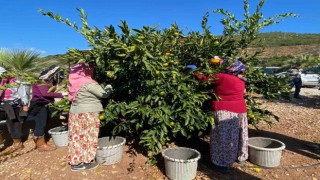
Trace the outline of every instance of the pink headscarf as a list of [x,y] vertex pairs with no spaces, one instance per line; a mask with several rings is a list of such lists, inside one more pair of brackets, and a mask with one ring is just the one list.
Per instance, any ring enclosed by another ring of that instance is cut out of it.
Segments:
[[[0,101],[3,101],[4,97],[6,99],[9,99],[11,96],[13,92],[12,91],[10,88],[6,88],[5,90],[0,90]],[[5,86],[7,84],[14,84],[16,82],[16,78],[12,77],[9,77],[2,79],[0,85],[1,86]]]
[[93,80],[91,76],[93,75],[93,69],[94,68],[90,67],[84,63],[81,63],[74,66],[70,69],[69,80],[69,88],[68,86],[69,94],[69,99],[71,102],[74,101],[75,97],[76,97],[78,92],[80,88],[89,83],[98,83],[94,80]]
[[14,77],[9,77],[2,79],[0,85],[1,86],[3,86],[7,84],[14,84],[16,82],[16,78]]

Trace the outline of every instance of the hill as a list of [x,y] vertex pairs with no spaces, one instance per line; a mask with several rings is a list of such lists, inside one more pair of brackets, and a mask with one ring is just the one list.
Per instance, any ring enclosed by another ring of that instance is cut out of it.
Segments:
[[[258,35],[258,38],[262,40],[262,41],[266,47],[271,47],[288,46],[307,45],[312,45],[316,44],[320,45],[320,34],[303,34],[293,33],[275,32],[271,32],[269,33],[262,33]],[[255,45],[257,46],[258,44],[256,43]]]
[[[281,46],[273,46],[265,47],[264,52],[258,56],[261,59],[268,59],[278,57],[292,57],[290,58],[296,57],[300,57],[306,55],[314,55],[316,56],[320,54],[320,44],[311,44],[309,45],[301,45]],[[259,48],[253,47],[248,50],[253,52],[257,50]]]
[[66,59],[64,54],[58,54],[56,55],[51,55],[43,57],[39,60],[39,63],[37,67],[36,72],[40,73],[41,72],[45,69],[52,65],[57,65],[63,68],[68,68],[69,65],[68,60],[69,59]]
[[[303,34],[293,33],[273,32],[268,33],[262,33],[258,35],[258,39],[261,40],[253,44],[249,51],[253,52],[257,50],[259,46],[263,45],[265,48],[264,52],[258,56],[259,60],[264,61],[262,65],[271,66],[279,66],[285,61],[306,55],[313,55],[317,56],[320,55],[320,34]],[[43,65],[40,66],[40,70],[53,64],[56,64],[66,68],[68,67],[68,61],[62,53],[58,55],[52,55],[44,57],[41,59]]]
[[[277,56],[277,57],[286,56],[291,56],[314,55],[320,55],[320,34],[306,34],[286,33],[274,32],[272,33],[263,33],[258,36],[259,39],[265,48],[264,52],[258,57],[263,58],[271,58]],[[249,49],[253,51],[257,49],[258,44],[256,42],[254,46]]]

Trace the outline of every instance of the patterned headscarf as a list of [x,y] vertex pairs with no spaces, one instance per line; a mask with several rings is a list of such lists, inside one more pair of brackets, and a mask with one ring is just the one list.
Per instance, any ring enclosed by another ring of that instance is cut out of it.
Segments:
[[41,72],[40,76],[39,74],[39,79],[46,80],[48,80],[56,74],[60,69],[60,67],[56,65],[53,65]]
[[235,62],[225,69],[225,73],[234,75],[243,74],[245,71],[247,67],[239,60],[237,60],[239,59],[235,60]]

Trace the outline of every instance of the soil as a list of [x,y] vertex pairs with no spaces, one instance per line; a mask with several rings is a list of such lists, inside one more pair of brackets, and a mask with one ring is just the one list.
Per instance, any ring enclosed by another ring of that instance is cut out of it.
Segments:
[[[191,139],[187,141],[177,141],[173,146],[184,146],[197,149],[201,154],[201,158],[198,163],[197,179],[303,179],[310,179],[315,180],[320,179],[320,118],[320,91],[315,88],[303,88],[301,94],[302,99],[293,99],[289,101],[275,101],[271,102],[261,99],[260,100],[264,107],[280,117],[280,121],[275,123],[271,127],[266,124],[260,124],[259,131],[250,126],[249,133],[249,137],[260,136],[267,137],[279,140],[285,143],[286,147],[282,154],[281,165],[274,168],[264,168],[253,164],[248,161],[243,164],[235,163],[232,168],[230,174],[221,174],[213,169],[209,156],[209,152],[208,135],[200,139]],[[26,148],[14,152],[10,152],[10,148],[2,145],[0,155],[0,175],[1,179],[56,179],[89,179],[166,179],[163,160],[160,156],[157,164],[152,166],[146,164],[147,159],[139,149],[139,147],[132,145],[129,139],[124,148],[124,152],[122,162],[112,165],[101,165],[95,169],[83,171],[72,172],[67,164],[66,159],[67,147],[59,147],[56,151],[46,152],[39,152],[34,149],[34,145],[31,136],[26,136],[24,144]],[[7,140],[6,145],[11,145]],[[49,144],[53,143],[51,138]],[[4,130],[4,125],[0,127]]]

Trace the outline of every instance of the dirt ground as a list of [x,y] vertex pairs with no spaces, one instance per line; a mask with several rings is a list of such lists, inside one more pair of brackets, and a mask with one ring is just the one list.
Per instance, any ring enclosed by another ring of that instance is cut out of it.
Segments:
[[[303,99],[293,99],[290,101],[279,101],[269,102],[261,100],[264,107],[273,112],[280,117],[280,122],[276,123],[271,127],[265,124],[261,124],[259,132],[250,126],[249,137],[260,136],[272,138],[285,142],[286,148],[283,152],[280,166],[275,168],[266,168],[258,167],[248,161],[243,165],[235,163],[232,168],[230,174],[225,175],[219,173],[213,169],[210,163],[208,137],[181,142],[175,142],[179,146],[185,146],[199,150],[202,154],[198,164],[197,179],[297,179],[320,180],[320,149],[319,145],[320,141],[320,91],[315,88],[303,88],[301,94]],[[159,163],[153,166],[145,164],[147,159],[144,155],[140,153],[139,148],[132,148],[130,142],[124,146],[124,152],[122,161],[118,164],[106,166],[102,165],[95,169],[84,171],[72,172],[66,162],[66,156],[67,148],[63,147],[51,152],[39,152],[34,149],[34,144],[31,137],[26,137],[25,146],[23,150],[15,152],[10,152],[1,145],[0,160],[0,175],[1,179],[47,179],[70,179],[84,180],[95,179],[153,179],[166,179],[163,159],[159,158]],[[48,143],[53,143],[51,139]]]

